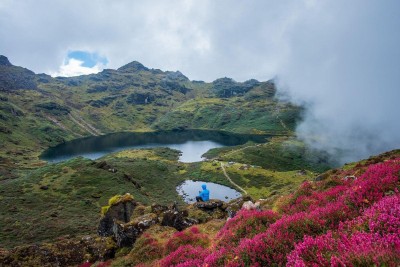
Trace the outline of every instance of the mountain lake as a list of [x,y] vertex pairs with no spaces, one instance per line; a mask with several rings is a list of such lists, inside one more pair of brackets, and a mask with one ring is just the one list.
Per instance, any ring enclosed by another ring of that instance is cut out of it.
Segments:
[[54,163],[63,161],[80,156],[94,160],[110,153],[128,149],[136,149],[162,147],[166,147],[182,151],[179,161],[187,163],[201,161],[203,160],[202,155],[212,148],[240,145],[250,141],[257,143],[266,142],[270,136],[262,135],[237,134],[220,131],[196,130],[187,130],[185,131],[165,131],[141,133],[128,132],[122,133],[115,133],[106,135],[76,139],[47,149],[40,157],[43,160]]

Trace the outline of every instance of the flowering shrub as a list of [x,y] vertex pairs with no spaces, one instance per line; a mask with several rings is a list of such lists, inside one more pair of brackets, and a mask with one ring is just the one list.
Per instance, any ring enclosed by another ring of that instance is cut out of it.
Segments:
[[396,266],[400,259],[400,236],[394,234],[382,236],[375,233],[367,233],[359,232],[349,236],[342,234],[336,237],[330,232],[325,235],[319,236],[315,238],[309,237],[305,237],[303,242],[299,243],[288,257],[288,266],[337,266],[338,262],[342,266]]
[[306,213],[299,213],[292,215],[283,217],[269,227],[266,232],[257,235],[251,239],[245,239],[240,242],[239,246],[234,249],[234,255],[239,256],[235,261],[242,265],[252,265],[269,266],[277,262],[284,263],[286,262],[286,254],[290,252],[294,247],[294,244],[302,239],[304,235],[317,235],[323,233],[324,229],[324,221],[307,215]]
[[290,200],[283,204],[279,206],[280,211],[284,212],[286,214],[292,214],[303,211],[309,211],[314,209],[325,205],[330,202],[338,199],[345,191],[348,187],[344,184],[349,183],[344,181],[343,181],[341,185],[329,188],[325,191],[319,191],[318,189],[323,187],[323,182],[319,182],[313,187],[308,186],[309,182],[305,182],[307,185],[307,187],[314,188],[315,191],[306,193],[307,195],[297,193],[291,196]]
[[207,234],[201,233],[197,226],[193,226],[183,231],[174,233],[173,235],[168,241],[165,246],[165,250],[167,254],[174,251],[180,247],[180,246],[187,245],[206,247],[210,244],[210,240]]
[[201,247],[194,247],[190,245],[182,245],[178,249],[171,253],[160,261],[160,267],[169,267],[173,266],[178,267],[185,267],[202,266],[205,258],[208,254],[207,250]]
[[399,160],[391,160],[386,162],[378,164],[372,165],[368,168],[366,172],[358,179],[354,181],[351,188],[346,192],[345,196],[345,200],[348,205],[355,209],[361,209],[369,206],[373,203],[379,200],[384,196],[386,192],[397,189],[399,178],[400,167]]
[[137,240],[135,244],[135,249],[130,253],[129,258],[135,263],[151,261],[152,260],[161,258],[163,255],[163,247],[161,243],[151,235],[146,233],[143,233]]
[[309,237],[305,237],[302,243],[297,244],[295,249],[288,257],[288,266],[309,266],[314,265],[329,266],[335,262],[339,261],[343,264],[360,266],[368,266],[384,264],[388,266],[395,266],[394,262],[399,262],[400,258],[400,195],[396,195],[386,197],[369,208],[359,217],[343,223],[336,234],[329,232],[325,235],[319,236],[315,238]]
[[268,228],[270,224],[275,222],[280,216],[275,212],[269,210],[265,211],[249,210],[240,210],[234,218],[230,219],[220,231],[217,236],[217,242],[218,246],[226,246],[230,247],[234,245],[238,245],[239,241],[243,238],[251,238],[258,233],[263,232]]
[[227,248],[223,247],[213,250],[209,255],[208,254],[204,261],[204,265],[210,267],[214,267],[227,265],[228,264],[223,264],[229,260],[227,260],[231,255],[228,250]]
[[372,207],[365,211],[363,218],[368,224],[369,230],[372,232],[382,234],[396,234],[400,236],[400,195],[395,195],[390,197],[386,197],[377,203],[375,203]]

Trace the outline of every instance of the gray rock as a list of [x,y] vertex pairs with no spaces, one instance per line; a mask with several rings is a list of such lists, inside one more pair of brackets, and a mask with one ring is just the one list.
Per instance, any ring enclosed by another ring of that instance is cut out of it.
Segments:
[[250,196],[246,195],[239,198],[233,200],[228,203],[226,208],[225,210],[230,218],[232,218],[236,215],[237,211],[238,211],[242,208],[243,204],[244,203],[248,201],[253,201],[253,200]]
[[163,213],[163,218],[161,224],[163,226],[169,226],[181,231],[195,224],[198,224],[198,221],[192,218],[188,218],[188,212],[186,211],[182,211],[168,210]]
[[158,223],[158,218],[156,214],[150,213],[137,218],[135,220],[125,224],[121,223],[114,223],[112,231],[113,231],[113,236],[115,240],[118,247],[132,246],[138,237],[147,229],[151,226]]
[[198,202],[194,203],[194,206],[197,208],[204,210],[212,210],[223,206],[224,202],[220,200],[215,199],[211,199],[211,200],[204,202]]

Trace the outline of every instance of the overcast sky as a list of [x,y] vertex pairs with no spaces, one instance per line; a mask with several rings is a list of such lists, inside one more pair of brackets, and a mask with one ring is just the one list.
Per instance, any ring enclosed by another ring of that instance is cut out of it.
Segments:
[[400,87],[400,0],[250,0],[144,1],[124,0],[114,1],[0,0],[0,54],[6,55],[13,64],[26,67],[38,73],[43,72],[55,75],[69,75],[90,73],[105,68],[117,68],[124,64],[136,60],[151,68],[159,68],[163,70],[179,70],[191,79],[209,81],[226,76],[242,81],[253,78],[264,80],[278,76],[280,89],[288,92],[293,102],[306,103],[309,108],[306,119],[298,128],[299,137],[316,146],[334,152],[337,148],[350,150],[344,160],[356,159],[389,149],[400,148]]

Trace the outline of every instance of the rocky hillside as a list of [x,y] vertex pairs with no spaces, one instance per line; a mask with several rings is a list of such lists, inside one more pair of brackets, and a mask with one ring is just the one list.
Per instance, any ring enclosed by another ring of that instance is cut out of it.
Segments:
[[50,244],[20,247],[8,251],[4,250],[0,252],[0,261],[5,265],[15,266],[22,264],[33,266],[182,266],[365,266],[397,266],[400,261],[400,150],[395,150],[363,161],[345,165],[341,168],[331,170],[319,176],[313,181],[304,182],[292,194],[260,200],[254,205],[251,197],[245,197],[226,203],[217,200],[180,207],[176,205],[166,206],[154,204],[150,206],[144,205],[135,200],[135,196],[130,194],[118,195],[110,199],[107,206],[102,207],[102,215],[98,225],[97,236],[93,235],[77,238],[66,238]]

